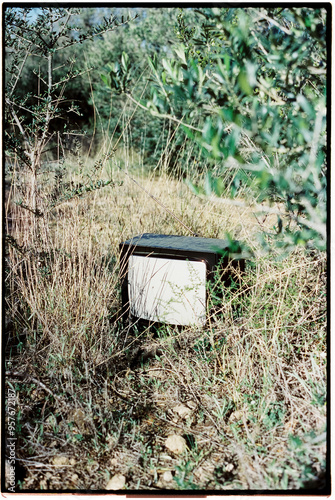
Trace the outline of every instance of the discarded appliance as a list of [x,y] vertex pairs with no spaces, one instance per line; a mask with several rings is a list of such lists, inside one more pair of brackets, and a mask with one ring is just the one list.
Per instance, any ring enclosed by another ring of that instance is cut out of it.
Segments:
[[228,241],[221,239],[154,234],[147,233],[132,238],[120,244],[122,285],[122,299],[123,317],[128,318],[132,321],[143,320],[149,322],[176,325],[206,325],[206,319],[207,302],[209,290],[208,283],[213,280],[217,270],[221,270],[220,278],[225,285],[237,280],[244,271],[244,259],[235,257],[230,257],[228,252],[229,246]]

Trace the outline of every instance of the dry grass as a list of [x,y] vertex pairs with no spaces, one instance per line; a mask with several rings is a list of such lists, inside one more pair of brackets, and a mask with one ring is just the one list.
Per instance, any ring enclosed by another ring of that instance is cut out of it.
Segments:
[[[137,178],[138,182],[194,231],[203,236],[222,238],[227,230],[253,248],[256,257],[248,265],[242,291],[223,290],[223,299],[208,304],[210,321],[207,329],[163,327],[155,331],[138,331],[123,326],[119,319],[120,299],[119,242],[144,232],[189,235],[188,231],[122,172],[114,173],[114,181],[123,180],[123,185],[95,192],[90,196],[68,202],[40,222],[38,232],[22,220],[22,209],[11,207],[12,226],[7,230],[23,245],[22,251],[8,247],[6,276],[7,335],[6,340],[7,370],[6,382],[15,389],[17,397],[16,418],[18,490],[104,490],[110,478],[119,473],[126,477],[126,488],[132,490],[280,490],[320,487],[324,485],[326,448],[326,254],[309,255],[301,249],[282,260],[263,254],[257,246],[258,230],[271,230],[277,219],[257,216],[246,208],[225,205],[195,197],[183,182],[171,179],[166,174]],[[183,435],[189,445],[182,455],[173,454],[164,446],[167,435]],[[34,246],[26,246],[35,236]]]

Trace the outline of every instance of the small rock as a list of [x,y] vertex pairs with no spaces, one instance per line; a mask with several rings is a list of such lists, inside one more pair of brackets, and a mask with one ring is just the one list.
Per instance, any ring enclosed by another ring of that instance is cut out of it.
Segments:
[[240,410],[236,410],[238,411],[235,411],[230,415],[229,420],[230,423],[235,423],[243,419],[244,412]]
[[70,417],[77,427],[82,434],[88,433],[86,428],[87,426],[85,419],[86,419],[85,413],[80,409],[75,409],[70,415]]
[[110,459],[110,464],[111,466],[115,466],[119,463],[118,462],[116,458],[112,458],[114,459]]
[[156,484],[157,487],[160,488],[165,489],[172,486],[171,485],[170,483],[173,481],[173,476],[171,472],[172,471],[167,471],[160,475],[158,482]]
[[73,474],[71,477],[71,481],[75,483],[75,481],[76,483],[79,477],[78,474]]
[[110,479],[106,487],[106,490],[119,490],[124,488],[125,487],[126,479],[123,475],[119,474],[116,474]]
[[234,468],[234,465],[230,463],[231,464],[227,464],[225,467],[225,469],[227,472],[231,472]]
[[65,456],[57,455],[53,457],[52,461],[53,465],[57,466],[61,466],[68,465],[69,463],[69,461],[67,457]]
[[165,446],[172,452],[179,454],[183,453],[186,449],[186,442],[184,438],[182,436],[178,435],[169,435],[165,442]]
[[85,422],[85,414],[82,409],[77,409],[73,411],[72,416],[73,419],[75,423],[82,424]]
[[164,472],[162,476],[162,480],[165,482],[171,482],[173,480],[173,476],[171,472],[172,471],[168,471]]
[[152,369],[148,371],[147,374],[150,378],[157,378],[161,379],[165,378],[165,372],[159,369]]
[[175,413],[179,413],[178,414],[181,418],[186,419],[191,416],[192,412],[193,411],[189,408],[183,405],[179,405],[175,407],[174,406],[173,410]]

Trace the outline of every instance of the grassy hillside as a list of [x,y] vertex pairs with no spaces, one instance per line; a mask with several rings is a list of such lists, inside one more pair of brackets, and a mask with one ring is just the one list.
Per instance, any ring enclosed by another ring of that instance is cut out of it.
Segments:
[[[38,232],[25,212],[14,204],[18,179],[9,187],[6,208],[8,233],[15,237],[21,247],[8,246],[6,257],[6,387],[15,391],[16,480],[17,490],[103,490],[114,487],[140,491],[186,490],[279,490],[324,487],[326,457],[326,254],[309,253],[300,248],[283,259],[275,253],[264,254],[258,244],[258,231],[272,231],[277,217],[256,215],[244,197],[241,204],[224,204],[214,199],[201,199],[193,195],[185,183],[171,178],[163,171],[141,176],[140,169],[130,175],[194,231],[206,237],[224,237],[226,230],[248,244],[255,255],[248,261],[242,290],[222,289],[223,299],[214,289],[208,307],[209,322],[207,328],[186,328],[181,331],[170,326],[141,331],[120,321],[120,292],[119,243],[131,236],[147,232],[188,235],[187,230],[125,174],[118,170],[114,175],[115,185],[63,204],[39,222]],[[167,438],[176,435],[182,437],[181,450],[171,451]]]

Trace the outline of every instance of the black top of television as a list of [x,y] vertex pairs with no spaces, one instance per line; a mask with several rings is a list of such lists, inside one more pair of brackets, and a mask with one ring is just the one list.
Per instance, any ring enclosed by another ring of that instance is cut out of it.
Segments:
[[136,247],[136,251],[144,252],[165,253],[170,251],[177,254],[192,253],[216,254],[224,251],[228,251],[229,247],[229,243],[227,240],[211,238],[181,236],[173,235],[165,235],[159,234],[146,233],[136,236],[122,243],[121,246]]

